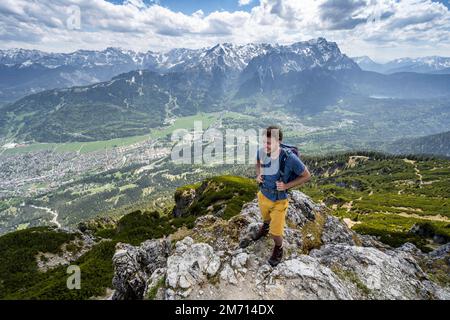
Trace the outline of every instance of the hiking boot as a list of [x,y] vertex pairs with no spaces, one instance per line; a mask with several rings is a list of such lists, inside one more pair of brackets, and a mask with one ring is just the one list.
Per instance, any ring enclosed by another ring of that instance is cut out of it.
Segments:
[[251,243],[252,241],[256,241],[263,237],[267,235],[269,231],[269,223],[264,223],[259,229],[256,234],[249,234],[245,237],[242,239],[241,239],[239,244],[240,248],[244,248],[248,247]]
[[268,263],[273,267],[274,267],[280,263],[282,259],[283,255],[283,247],[282,245],[280,246],[275,245],[273,251],[272,256],[269,258]]
[[269,231],[269,223],[264,222],[262,226],[260,228],[258,232],[253,236],[253,240],[256,241],[263,237],[267,235]]

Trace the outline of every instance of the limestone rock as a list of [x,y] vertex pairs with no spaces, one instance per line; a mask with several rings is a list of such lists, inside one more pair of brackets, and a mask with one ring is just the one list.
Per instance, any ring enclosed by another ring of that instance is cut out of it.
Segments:
[[290,191],[290,207],[288,213],[288,217],[294,223],[298,221],[300,222],[304,221],[303,217],[309,220],[314,220],[315,216],[315,212],[323,209],[321,205],[316,204],[310,197],[303,193],[296,190]]
[[118,243],[116,246],[116,251],[113,257],[114,275],[112,283],[115,290],[113,300],[144,299],[144,294],[147,290],[147,283],[148,279],[156,269],[165,267],[166,261],[170,251],[170,242],[166,239],[146,241],[137,247],[128,244]]
[[441,246],[429,253],[429,256],[433,259],[447,259],[449,265],[450,263],[450,242]]
[[232,257],[231,264],[232,267],[239,270],[246,267],[247,262],[249,257],[247,253],[243,252],[241,252],[236,255]]
[[323,232],[321,238],[323,244],[344,243],[350,245],[355,245],[354,238],[357,235],[351,230],[343,223],[336,217],[329,215],[326,218],[325,227],[324,225]]
[[225,265],[221,272],[220,273],[220,279],[231,284],[237,284],[238,282],[233,270],[230,266],[229,264],[225,264]]
[[196,284],[199,284],[207,281],[208,277],[214,276],[219,270],[221,263],[220,257],[215,253],[213,248],[209,245],[204,243],[194,243],[192,238],[188,237],[177,242],[174,254],[167,259],[167,272],[166,285],[174,289],[180,288],[187,289]]
[[193,189],[188,189],[180,190],[175,193],[175,206],[172,213],[174,217],[177,217],[186,216],[188,213],[189,206],[191,205],[195,198],[196,194],[196,190],[192,188]]
[[165,279],[167,269],[165,268],[157,268],[152,274],[148,280],[147,281],[146,289],[144,293],[144,297],[148,297],[150,292],[153,290],[158,290],[161,282]]
[[278,291],[284,293],[283,299],[351,299],[354,293],[351,288],[346,287],[339,277],[328,268],[321,265],[318,260],[306,255],[303,255],[294,259],[283,261],[269,276],[282,279],[278,285],[270,287],[270,291]]
[[366,293],[368,298],[379,299],[427,299],[433,296],[433,290],[430,290],[429,286],[423,284],[423,280],[427,280],[427,276],[421,269],[414,257],[402,250],[388,250],[383,252],[375,248],[351,246],[340,244],[324,245],[320,250],[314,250],[311,254],[312,257],[317,258],[320,264],[334,269],[339,274],[353,282]]

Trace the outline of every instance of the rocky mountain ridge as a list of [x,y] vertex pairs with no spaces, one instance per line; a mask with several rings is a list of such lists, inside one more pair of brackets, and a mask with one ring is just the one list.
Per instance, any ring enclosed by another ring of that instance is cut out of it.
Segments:
[[[308,57],[314,61],[324,63],[322,55],[324,54],[325,62],[341,55],[337,45],[322,38],[318,38],[303,42],[299,42],[289,45],[251,43],[244,45],[237,45],[230,43],[220,43],[212,47],[196,49],[176,48],[166,52],[137,52],[120,48],[109,47],[102,51],[80,50],[70,53],[49,53],[36,50],[15,49],[5,50],[0,50],[0,70],[3,76],[0,76],[0,101],[12,101],[27,95],[50,89],[87,85],[109,80],[115,76],[135,70],[147,70],[159,73],[198,71],[207,73],[224,72],[235,73],[244,70],[252,59],[269,53],[276,54],[281,53]],[[346,57],[346,65],[353,63],[353,67],[357,67],[350,59]],[[285,69],[291,68],[287,62]],[[307,67],[303,62],[302,69]]]
[[36,50],[16,49],[0,50],[0,64],[8,66],[19,66],[24,67],[37,64],[47,68],[55,68],[65,66],[70,66],[83,68],[103,65],[134,64],[134,69],[147,69],[155,71],[175,71],[186,70],[200,65],[212,67],[218,62],[216,58],[222,55],[224,63],[231,67],[242,70],[252,58],[271,52],[289,52],[301,55],[313,55],[320,52],[334,51],[329,53],[329,58],[340,52],[335,42],[327,42],[323,37],[287,45],[256,43],[251,43],[240,45],[229,43],[219,43],[214,46],[196,49],[177,48],[164,52],[156,52],[152,51],[140,52],[119,48],[109,47],[102,51],[80,50],[70,53],[49,53]]
[[[284,261],[273,269],[267,262],[273,242],[268,238],[254,242],[250,240],[252,233],[256,232],[261,221],[256,199],[244,205],[240,213],[227,221],[221,218],[221,211],[198,217],[192,230],[178,231],[164,238],[148,240],[137,246],[121,243],[117,244],[113,259],[114,271],[113,285],[115,290],[112,299],[323,299],[450,299],[450,288],[446,285],[438,284],[427,272],[431,266],[442,263],[449,265],[450,247],[448,243],[428,254],[423,253],[410,243],[394,249],[380,242],[372,236],[360,235],[349,229],[345,223],[329,214],[329,209],[324,205],[314,203],[306,194],[294,190],[290,196],[290,200],[284,244],[286,251]],[[190,194],[182,205],[189,206],[196,201]]]

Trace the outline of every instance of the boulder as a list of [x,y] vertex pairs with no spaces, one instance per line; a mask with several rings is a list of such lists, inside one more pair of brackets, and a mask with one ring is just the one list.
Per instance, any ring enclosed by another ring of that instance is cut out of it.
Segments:
[[227,262],[220,273],[220,280],[235,285],[237,285],[238,282],[233,270]]
[[432,259],[445,259],[447,260],[449,265],[450,265],[450,242],[445,244],[430,252],[429,255]]
[[297,190],[291,191],[289,196],[290,200],[289,210],[287,215],[289,220],[293,223],[302,226],[306,222],[305,218],[309,220],[315,220],[315,212],[320,211],[324,208],[320,205],[316,204],[310,197],[303,193]]
[[356,235],[353,231],[348,228],[346,224],[341,222],[339,218],[329,215],[327,215],[321,238],[323,244],[344,243],[350,245],[355,245],[355,241]]
[[163,239],[146,241],[137,247],[128,244],[118,243],[116,246],[116,251],[113,257],[114,275],[112,283],[115,290],[112,300],[116,300],[143,299],[147,290],[148,280],[155,270],[159,268],[165,267],[167,258],[170,252],[170,241],[165,238]]
[[193,238],[187,237],[182,240],[177,242],[174,252],[167,260],[167,266],[166,285],[174,289],[187,289],[197,284],[200,284],[206,281],[210,277],[216,275],[221,265],[220,257],[216,254],[211,246],[205,243],[194,243]]

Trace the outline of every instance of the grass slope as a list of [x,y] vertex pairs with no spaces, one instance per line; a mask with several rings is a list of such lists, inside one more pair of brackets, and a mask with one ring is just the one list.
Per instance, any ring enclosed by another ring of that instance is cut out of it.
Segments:
[[435,234],[450,238],[450,201],[447,197],[450,193],[450,161],[436,158],[407,156],[390,156],[379,153],[365,152],[344,153],[326,157],[312,157],[305,159],[314,172],[312,182],[300,189],[318,201],[322,201],[332,208],[335,215],[352,220],[354,230],[361,233],[379,236],[381,240],[395,247],[407,242],[413,242],[423,250],[428,251],[433,248],[427,239],[413,234],[409,231],[414,224],[428,224]]

